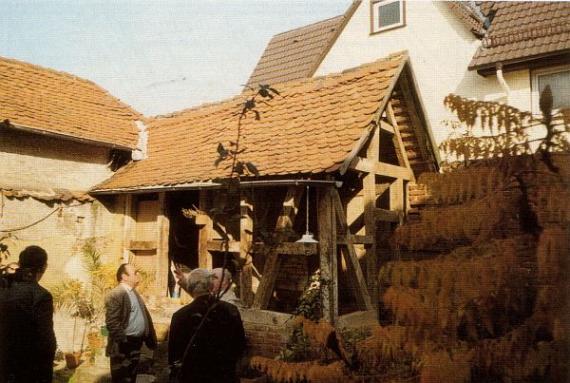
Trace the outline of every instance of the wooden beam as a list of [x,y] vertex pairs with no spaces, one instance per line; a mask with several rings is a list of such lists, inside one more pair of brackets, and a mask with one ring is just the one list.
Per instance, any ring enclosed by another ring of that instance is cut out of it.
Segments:
[[[212,219],[208,215],[204,225],[200,227],[199,231],[198,250],[198,263],[199,267],[203,268],[212,269],[212,257],[209,251],[208,246],[208,242],[212,239],[213,223]],[[199,209],[202,211],[208,211],[210,207],[209,196],[208,190],[200,190],[199,195]]]
[[404,187],[404,181],[401,179],[396,179],[390,186],[390,210],[399,213],[399,220],[396,222],[403,223],[403,218],[405,214],[406,204],[406,198]]
[[270,251],[282,255],[307,255],[305,256],[316,254],[318,253],[318,247],[316,243],[307,243],[287,242],[283,242],[276,245],[267,245],[263,243],[257,243],[253,244],[253,248],[255,253],[260,252],[266,252]]
[[168,293],[168,274],[170,273],[169,254],[169,243],[170,221],[167,212],[166,192],[162,192],[158,193],[159,210],[157,218],[158,239],[157,243],[156,260],[156,285],[160,294],[166,296]]
[[277,252],[271,252],[266,255],[265,264],[263,269],[263,273],[256,293],[254,299],[253,308],[260,309],[265,309],[267,308],[271,297],[281,262],[281,259]]
[[156,250],[157,248],[157,241],[139,241],[131,240],[128,249],[132,251],[135,250]]
[[396,223],[400,222],[400,213],[396,211],[389,210],[378,208],[376,208],[374,212],[374,216],[376,221],[392,222],[396,222]]
[[[428,152],[428,143],[430,140],[427,131],[421,128],[429,129],[420,121],[418,110],[412,90],[409,85],[410,79],[406,71],[404,70],[401,75],[400,81],[399,82],[401,91],[408,108],[408,112],[412,122],[412,128],[416,135],[419,146],[420,152],[424,160],[429,160],[433,157]],[[432,161],[436,161],[435,157]]]
[[[365,234],[376,238],[376,221],[375,217],[376,203],[376,172],[370,172],[363,178],[363,198],[364,216]],[[369,293],[371,297],[378,297],[377,280],[377,265],[376,244],[374,240],[370,245],[365,247],[366,253],[366,277]],[[371,140],[370,144],[367,149],[366,155],[367,159],[376,165],[379,165],[379,152],[380,138],[378,132]],[[376,306],[376,301],[373,301],[371,305]]]
[[240,231],[239,254],[241,269],[239,277],[240,289],[240,297],[242,301],[246,306],[250,306],[253,302],[254,297],[252,287],[252,261],[252,248],[254,223],[253,220],[253,203],[245,191],[242,190],[240,198]]
[[123,226],[123,251],[121,263],[125,263],[129,262],[132,253],[130,249],[130,244],[133,237],[133,233],[135,228],[136,222],[134,218],[133,195],[131,194],[126,194],[124,201],[124,211],[123,215],[124,219]]
[[339,173],[343,176],[350,167],[351,169],[351,165],[355,158],[357,158],[358,154],[362,149],[366,143],[368,141],[369,137],[373,135],[375,130],[377,130],[375,125],[369,125],[364,133],[348,155],[339,169]]
[[355,170],[364,172],[369,173],[375,173],[375,174],[393,178],[401,178],[408,181],[414,178],[414,176],[410,169],[403,167],[382,162],[374,162],[366,158],[356,157],[351,164],[351,168]]
[[[212,239],[214,240],[209,240],[207,243],[207,250],[210,251],[222,252],[226,251],[226,249],[224,245],[224,241],[219,239]],[[238,241],[229,241],[228,244],[228,252],[233,253],[240,253],[240,242]]]
[[336,224],[334,208],[332,197],[332,188],[322,188],[318,190],[318,224],[320,257],[320,264],[321,278],[329,282],[323,290],[322,299],[323,319],[332,324],[336,323],[338,316],[338,286],[337,255],[336,232]]
[[394,128],[394,143],[399,149],[403,163],[399,164],[404,167],[409,169],[413,177],[412,180],[415,181],[415,176],[411,168],[409,160],[406,149],[403,142],[399,129],[395,116],[395,114],[392,106],[392,102],[389,102],[387,108],[387,113],[388,119]]
[[337,244],[341,244],[346,245],[350,243],[355,244],[372,244],[374,240],[375,239],[371,236],[367,235],[358,235],[346,234],[342,233],[345,235],[337,235]]
[[[349,273],[352,282],[354,286],[354,290],[356,294],[356,301],[363,310],[373,309],[370,296],[368,291],[366,282],[364,278],[356,252],[350,236],[346,236],[346,249],[344,253],[344,257]],[[346,217],[338,191],[334,190],[332,194],[334,209],[337,217],[337,221],[343,231],[348,232],[348,227],[346,221]]]
[[383,120],[381,120],[380,123],[380,128],[384,131],[390,134],[394,134],[395,132],[395,130],[393,126]]

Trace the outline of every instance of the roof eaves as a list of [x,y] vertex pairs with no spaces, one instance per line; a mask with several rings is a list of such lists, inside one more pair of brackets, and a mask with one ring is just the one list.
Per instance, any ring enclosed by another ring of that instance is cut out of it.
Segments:
[[55,138],[87,144],[96,146],[100,146],[129,151],[134,150],[137,145],[129,146],[121,145],[110,141],[89,139],[66,134],[40,128],[11,123],[8,119],[0,122],[0,127],[36,134],[47,136]]

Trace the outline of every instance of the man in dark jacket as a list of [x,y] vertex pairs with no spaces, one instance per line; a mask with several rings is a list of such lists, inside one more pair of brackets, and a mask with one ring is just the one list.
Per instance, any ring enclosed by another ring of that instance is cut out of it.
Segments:
[[194,299],[190,304],[177,311],[172,318],[169,336],[169,365],[174,366],[179,365],[179,370],[174,370],[180,382],[203,383],[233,383],[238,381],[236,374],[236,365],[245,347],[245,336],[243,326],[239,312],[234,305],[217,299],[211,292],[213,287],[211,273],[203,269],[195,269],[190,275],[186,281],[185,289],[191,294]]
[[108,293],[105,301],[106,315],[106,324],[109,334],[106,352],[110,359],[112,383],[136,382],[136,370],[140,357],[140,352],[143,342],[151,349],[155,349],[157,344],[155,332],[150,314],[145,305],[143,300],[135,289],[141,280],[134,266],[129,264],[122,264],[117,271],[116,277],[119,285]]
[[53,300],[51,294],[38,284],[47,267],[47,253],[39,246],[29,246],[20,253],[19,260],[19,267],[10,284],[1,289],[0,294],[0,378],[0,382],[37,383],[52,383],[53,363],[56,348],[56,340],[53,328]]

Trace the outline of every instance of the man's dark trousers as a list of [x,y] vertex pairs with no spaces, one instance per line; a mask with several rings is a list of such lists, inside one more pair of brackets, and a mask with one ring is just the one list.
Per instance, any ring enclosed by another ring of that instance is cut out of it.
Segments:
[[112,383],[117,383],[136,382],[136,371],[140,358],[140,351],[143,341],[143,337],[133,337],[127,336],[127,340],[124,342],[119,344],[119,353],[110,357]]

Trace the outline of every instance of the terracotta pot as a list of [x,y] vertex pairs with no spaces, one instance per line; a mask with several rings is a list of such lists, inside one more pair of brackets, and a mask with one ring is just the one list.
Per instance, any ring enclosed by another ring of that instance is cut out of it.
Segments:
[[79,352],[75,352],[71,353],[65,353],[66,368],[70,369],[74,369],[78,367],[80,363],[80,359],[81,353]]

